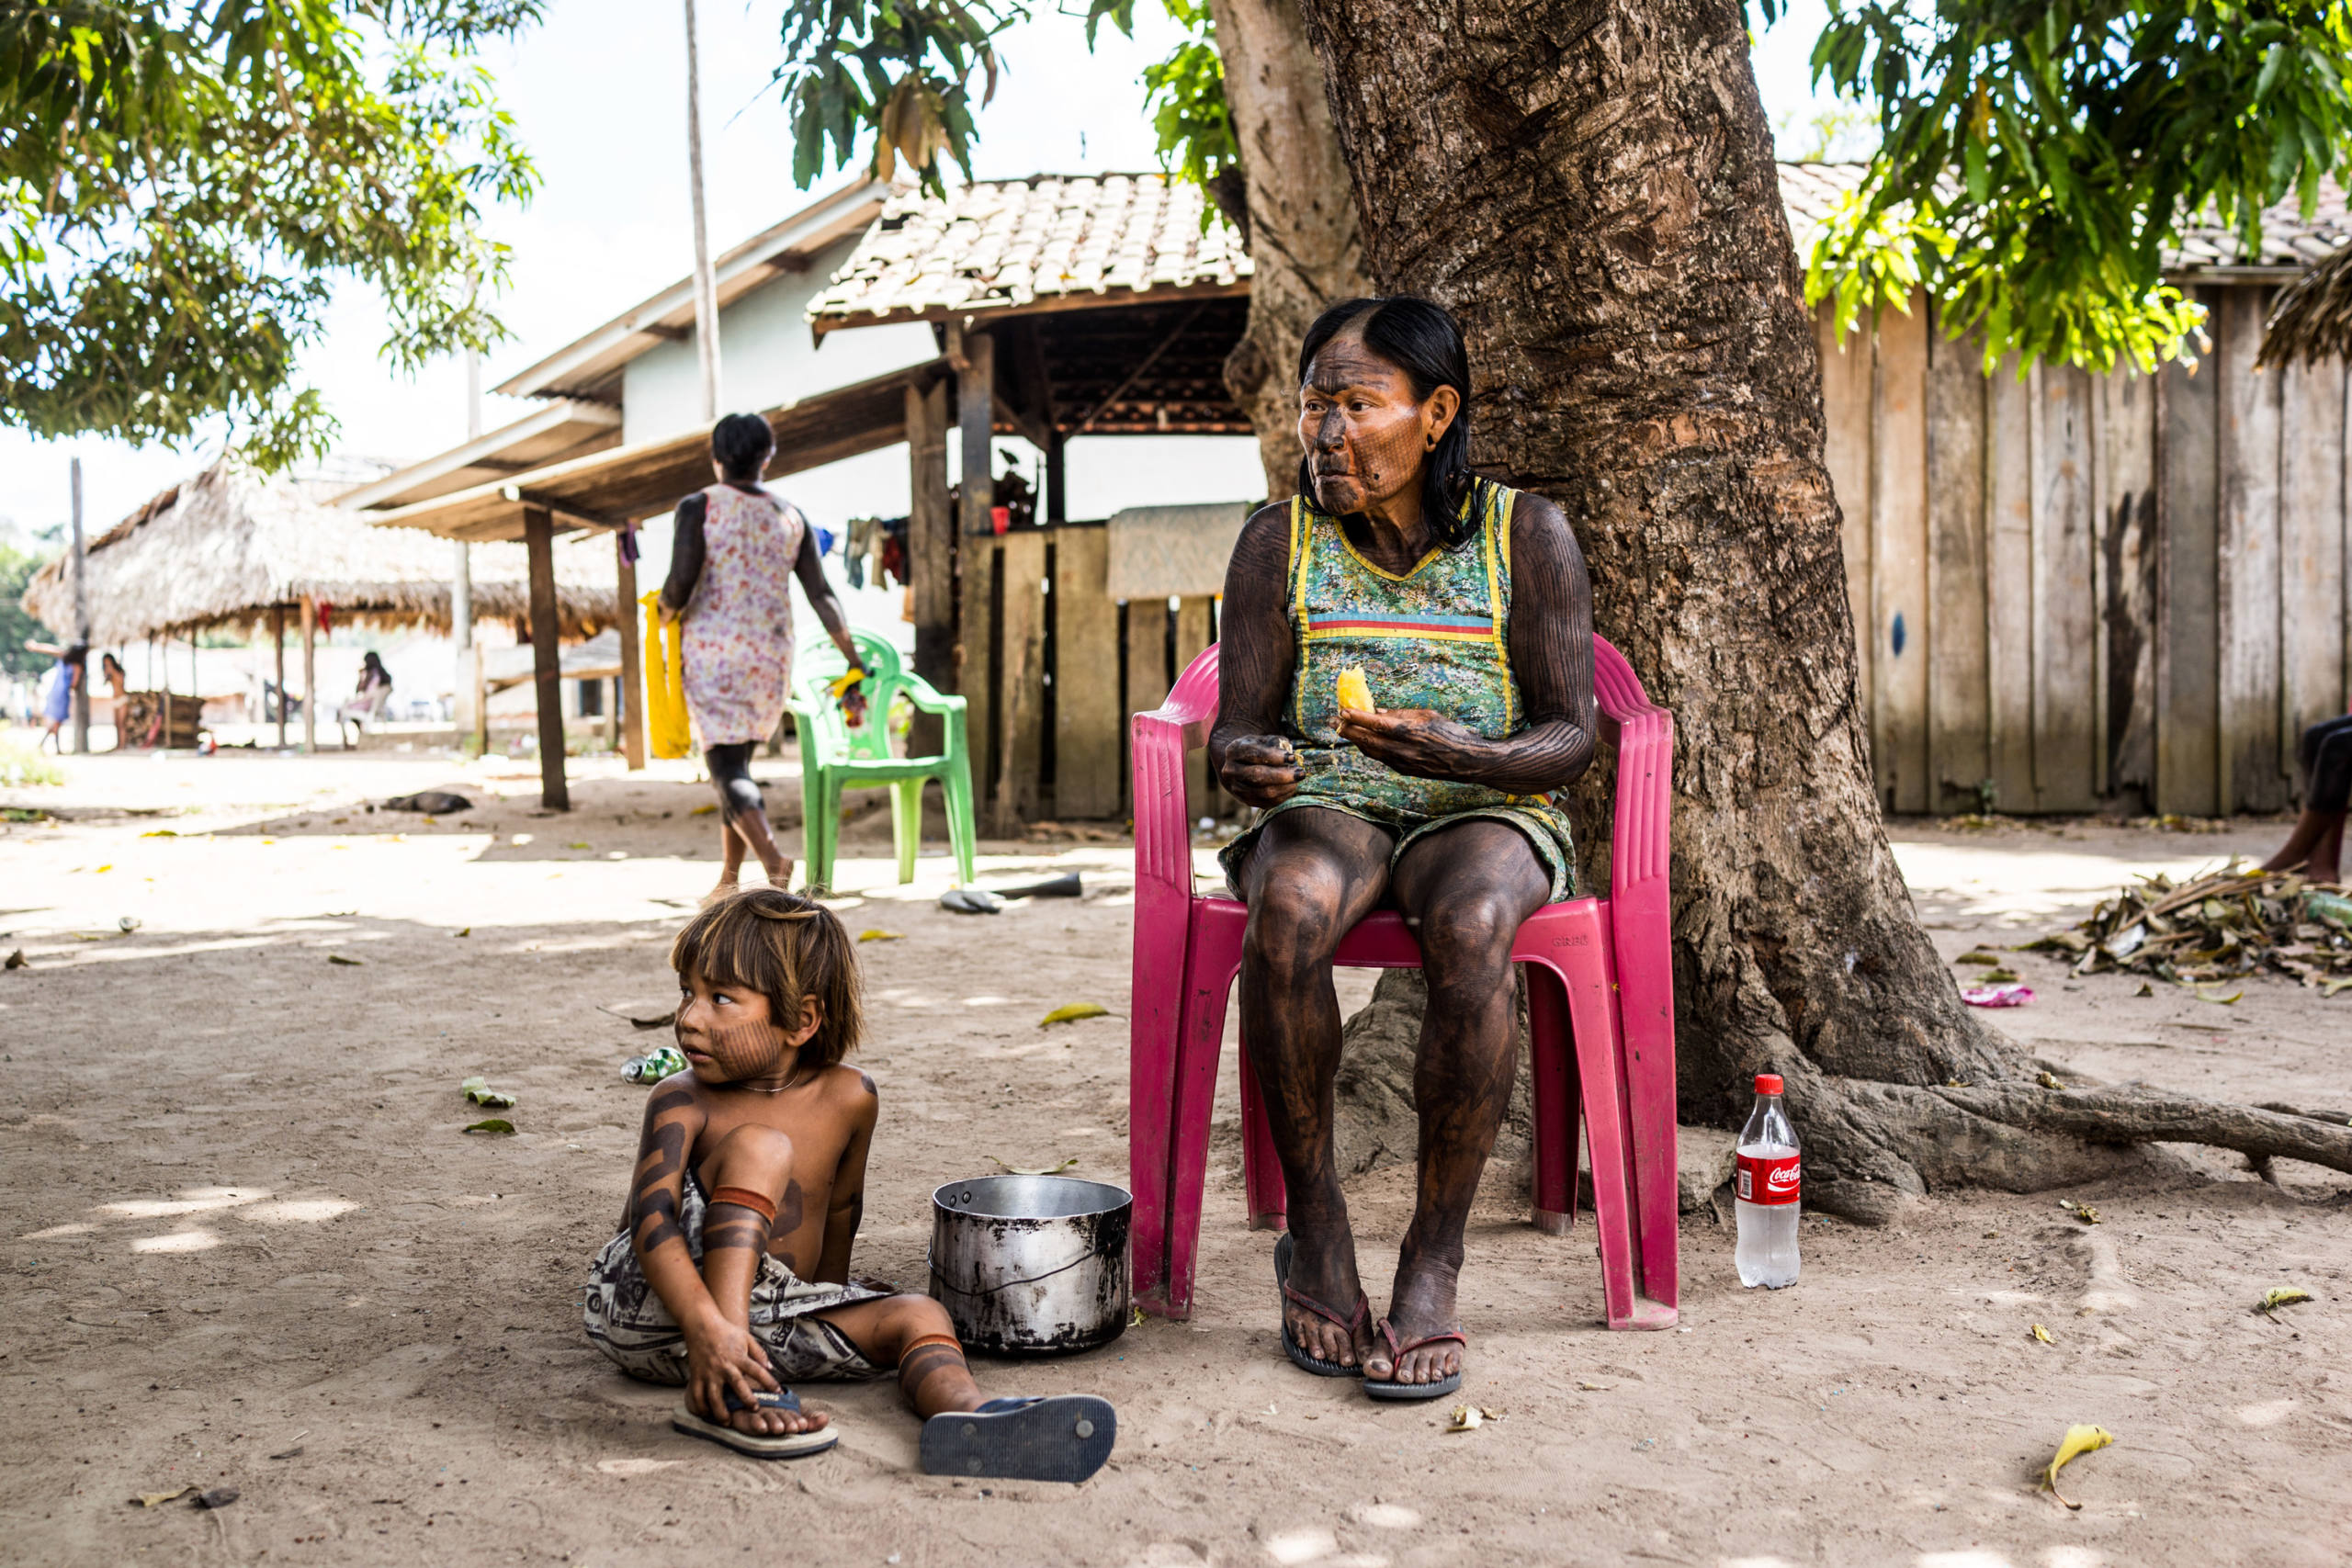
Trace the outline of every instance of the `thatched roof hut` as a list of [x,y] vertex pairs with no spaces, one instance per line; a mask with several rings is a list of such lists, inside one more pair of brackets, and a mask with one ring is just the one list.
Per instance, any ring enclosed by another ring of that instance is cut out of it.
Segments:
[[[309,501],[291,482],[265,476],[233,454],[157,496],[86,546],[87,591],[93,641],[101,646],[257,624],[274,609],[293,609],[306,598],[329,610],[334,622],[450,629],[451,554],[448,541],[413,530],[374,526],[355,513]],[[560,545],[554,550],[560,635],[586,638],[619,619],[609,544],[597,550]],[[472,609],[477,619],[520,618],[529,613],[526,547],[495,543],[472,547]],[[25,609],[46,626],[70,634],[74,619],[71,563],[62,557],[36,573],[22,597]]]

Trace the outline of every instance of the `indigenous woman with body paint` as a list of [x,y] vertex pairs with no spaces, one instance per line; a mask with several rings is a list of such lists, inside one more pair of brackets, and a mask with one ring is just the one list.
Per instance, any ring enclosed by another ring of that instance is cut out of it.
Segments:
[[[672,562],[659,602],[664,617],[683,619],[681,651],[685,701],[721,807],[722,859],[719,879],[706,902],[735,890],[747,848],[759,859],[771,886],[788,887],[792,865],[777,846],[750,766],[752,749],[776,731],[787,701],[795,642],[789,581],[797,575],[808,602],[854,671],[860,663],[846,615],[824,576],[813,532],[798,509],[767,492],[761,481],[775,446],[765,419],[733,413],[718,422],[711,439],[716,483],[683,500],[676,510]],[[854,693],[846,701],[855,724],[863,699]]]
[[[1455,1306],[1466,1216],[1510,1094],[1516,1040],[1510,945],[1527,916],[1574,891],[1576,869],[1568,822],[1554,797],[1589,765],[1595,726],[1589,581],[1577,542],[1555,505],[1481,479],[1468,468],[1468,355],[1458,325],[1437,305],[1402,296],[1334,305],[1306,334],[1300,364],[1301,493],[1259,511],[1246,525],[1229,564],[1221,624],[1220,705],[1209,751],[1226,789],[1263,814],[1223,855],[1232,887],[1250,907],[1240,990],[1245,1039],[1286,1179],[1291,1231],[1276,1246],[1285,1349],[1296,1364],[1323,1376],[1361,1376],[1374,1398],[1431,1398],[1458,1388],[1466,1342]],[[1383,905],[1398,908],[1420,942],[1429,993],[1414,1077],[1419,1125],[1417,1201],[1385,1314],[1375,1319],[1359,1281],[1352,1230],[1333,1161],[1332,1118],[1341,1024],[1330,975],[1337,943],[1359,919]],[[1340,676],[1361,671],[1376,712],[1340,702]]]

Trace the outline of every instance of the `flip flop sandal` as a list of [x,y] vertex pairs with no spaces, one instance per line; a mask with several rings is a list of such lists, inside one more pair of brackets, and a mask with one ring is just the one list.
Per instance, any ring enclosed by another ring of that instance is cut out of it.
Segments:
[[1088,1479],[1108,1461],[1116,1434],[1116,1415],[1109,1402],[1095,1396],[1066,1395],[1043,1398],[997,1398],[968,1413],[943,1413],[926,1419],[920,1438],[920,1462],[925,1474],[1076,1483]]
[[[710,1421],[682,1404],[671,1421],[674,1430],[713,1441],[751,1457],[771,1459],[803,1457],[830,1450],[839,1441],[839,1432],[830,1425],[814,1430],[786,1434],[755,1434],[740,1431],[729,1424]],[[797,1413],[802,1409],[799,1399],[790,1389],[775,1392],[759,1392],[749,1406],[729,1389],[725,1396],[729,1412],[756,1407]]]
[[[1434,1381],[1416,1383],[1365,1378],[1363,1384],[1367,1394],[1375,1400],[1397,1402],[1425,1401],[1452,1393],[1460,1388],[1463,1377],[1459,1371]],[[1389,1347],[1389,1359],[1392,1364],[1415,1349],[1450,1340],[1467,1348],[1466,1336],[1458,1328],[1429,1335],[1400,1344],[1389,1321],[1384,1317],[1378,1321],[1377,1329]]]
[[[1294,1254],[1293,1234],[1285,1231],[1275,1245],[1274,1264],[1282,1301],[1298,1305],[1347,1331],[1351,1345],[1358,1328],[1369,1314],[1368,1299],[1360,1292],[1353,1315],[1345,1319],[1326,1305],[1291,1288],[1287,1282]],[[1305,1350],[1292,1336],[1285,1315],[1279,1320],[1283,1348],[1295,1365],[1317,1376],[1335,1378],[1361,1378],[1363,1369],[1317,1357]]]

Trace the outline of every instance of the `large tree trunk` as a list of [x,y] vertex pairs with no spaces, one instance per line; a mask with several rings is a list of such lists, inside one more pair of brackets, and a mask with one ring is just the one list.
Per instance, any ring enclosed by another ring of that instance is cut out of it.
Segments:
[[1296,0],[1213,0],[1211,16],[1241,153],[1243,211],[1230,212],[1232,192],[1218,193],[1245,236],[1254,267],[1247,333],[1225,364],[1225,380],[1258,434],[1270,498],[1288,497],[1295,489],[1298,460],[1295,367],[1306,329],[1328,304],[1368,292],[1356,209],[1324,92],[1321,66],[1307,43]]
[[2199,1137],[2172,1100],[2138,1121],[2117,1100],[2100,1117],[2036,1115],[2035,1065],[1970,1015],[1919,925],[1883,831],[1870,772],[1835,499],[1824,464],[1819,367],[1739,6],[1722,0],[1496,0],[1470,8],[1431,0],[1302,0],[1361,212],[1369,270],[1382,291],[1420,293],[1455,310],[1473,343],[1475,461],[1485,473],[1555,498],[1575,524],[1595,579],[1597,623],[1678,720],[1672,866],[1679,1092],[1684,1119],[1735,1125],[1754,1071],[1781,1071],[1808,1144],[1807,1200],[1859,1218],[1883,1219],[1933,1180],[1977,1179],[2020,1190],[2084,1177],[2132,1156],[2118,1145],[2134,1137]]

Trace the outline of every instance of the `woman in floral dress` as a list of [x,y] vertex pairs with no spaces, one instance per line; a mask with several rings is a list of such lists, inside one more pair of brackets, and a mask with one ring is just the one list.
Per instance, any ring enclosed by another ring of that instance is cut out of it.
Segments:
[[671,565],[660,601],[664,616],[683,619],[682,660],[686,703],[721,808],[722,869],[708,901],[735,890],[747,847],[759,859],[772,886],[788,887],[792,865],[777,847],[750,762],[752,748],[775,733],[786,707],[795,644],[789,580],[796,574],[810,604],[854,670],[860,665],[845,613],[824,576],[813,532],[798,509],[770,494],[760,482],[774,451],[774,435],[763,418],[735,413],[719,421],[712,434],[713,467],[718,481],[680,502]]

